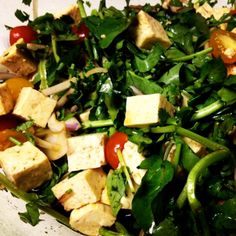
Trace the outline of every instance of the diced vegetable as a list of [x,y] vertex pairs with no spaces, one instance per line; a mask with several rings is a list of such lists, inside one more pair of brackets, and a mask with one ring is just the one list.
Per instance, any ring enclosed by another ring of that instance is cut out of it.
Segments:
[[214,47],[213,48],[213,52],[212,53],[214,57],[219,57],[225,62],[223,63],[232,64],[236,62],[236,34],[225,30],[221,30],[217,29],[219,30],[215,30],[211,33],[210,42],[210,46]]
[[10,44],[12,45],[16,42],[22,37],[25,43],[29,43],[36,40],[37,38],[37,33],[31,28],[33,27],[27,26],[16,26],[10,30]]
[[117,151],[119,148],[121,152],[124,148],[125,143],[128,141],[128,136],[124,133],[120,132],[116,132],[110,137],[109,138],[105,145],[105,155],[107,163],[114,169],[116,169],[117,168],[119,164],[119,160],[117,155]]

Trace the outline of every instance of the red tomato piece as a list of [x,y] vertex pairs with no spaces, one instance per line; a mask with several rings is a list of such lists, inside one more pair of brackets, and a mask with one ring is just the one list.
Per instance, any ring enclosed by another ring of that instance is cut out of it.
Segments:
[[232,15],[236,15],[236,9],[232,9],[231,11],[230,9],[230,14]]
[[21,123],[23,122],[20,119],[13,115],[9,114],[5,115],[0,116],[0,131],[2,131],[6,129],[10,129],[15,128]]
[[5,129],[5,130],[0,131],[0,151],[3,151],[8,148],[15,145],[14,143],[10,141],[10,137],[14,138],[20,142],[22,142],[22,143],[27,141],[27,138],[20,132],[18,132],[14,130],[9,129]]
[[125,143],[128,141],[128,137],[125,133],[121,132],[116,132],[109,138],[105,146],[105,157],[108,164],[114,169],[116,169],[117,168],[119,164],[119,160],[117,154],[117,150],[119,149],[122,151],[124,148]]
[[212,48],[213,48],[213,52],[212,53],[214,57],[221,57],[222,60],[227,64],[232,64],[236,62],[236,34],[228,31],[217,29],[219,30],[214,30],[211,34],[209,43]]
[[12,45],[18,40],[22,37],[25,43],[29,43],[37,39],[37,35],[36,31],[34,31],[32,27],[28,26],[19,26],[12,28],[10,31],[10,45]]
[[80,26],[74,25],[71,27],[71,31],[78,36],[79,40],[78,38],[78,42],[83,42],[84,40],[84,39],[88,38],[89,34],[89,32],[90,32],[88,27],[87,27],[85,23],[81,23],[83,24],[78,25]]

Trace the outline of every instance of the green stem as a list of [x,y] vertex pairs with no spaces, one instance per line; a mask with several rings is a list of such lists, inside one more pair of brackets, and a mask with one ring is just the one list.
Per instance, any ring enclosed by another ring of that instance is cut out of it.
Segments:
[[103,227],[102,226],[99,230],[99,235],[102,236],[125,236],[123,234],[116,232],[114,232]]
[[188,137],[200,143],[210,149],[214,151],[221,149],[227,149],[226,147],[211,140],[193,132],[184,128],[173,125],[169,125],[169,126],[151,128],[151,132],[154,133],[170,133],[175,132],[182,136]]
[[40,60],[38,67],[39,74],[40,78],[40,90],[42,90],[48,87],[47,81],[47,77],[46,64],[47,60],[45,59],[41,59],[43,60]]
[[207,54],[213,50],[211,47],[203,50],[190,55],[185,56],[173,59],[172,61],[177,61],[175,62],[182,61],[187,61],[199,56],[203,56],[203,55]]
[[177,207],[180,209],[183,207],[185,202],[186,202],[187,198],[187,186],[186,183],[178,198],[176,204],[177,202]]
[[53,52],[54,58],[57,64],[60,60],[60,58],[57,52],[57,44],[56,37],[57,36],[53,35],[51,37],[52,50]]
[[195,133],[189,130],[185,129],[181,127],[176,127],[176,133],[177,133],[182,136],[189,137],[189,138],[194,140],[205,146],[210,149],[214,151],[221,149],[229,150],[226,147],[211,140]]
[[24,191],[19,189],[10,181],[9,181],[7,177],[1,173],[0,174],[0,183],[6,188],[15,196],[27,202],[35,201],[38,200],[38,196],[35,194],[27,193]]
[[[87,16],[86,12],[84,7],[83,0],[78,0],[77,3],[81,17],[82,18],[86,18]],[[84,41],[86,49],[88,53],[89,57],[93,58],[93,54],[89,40],[86,38],[85,37]]]
[[198,215],[197,219],[199,222],[201,226],[202,234],[204,236],[211,236],[209,225],[208,225],[204,210],[205,209],[201,209],[198,213]]
[[121,150],[118,147],[117,152],[117,154],[121,168],[122,168],[127,180],[129,186],[132,193],[134,193],[135,192],[133,184],[128,170],[123,157]]
[[201,208],[201,204],[197,199],[195,194],[196,190],[196,184],[199,176],[202,172],[205,169],[209,166],[224,159],[230,155],[230,152],[227,150],[217,150],[207,155],[195,164],[195,165],[190,172],[188,176],[186,185],[187,191],[187,197],[191,208],[196,214]]
[[113,126],[114,124],[112,120],[110,119],[106,119],[108,120],[102,120],[90,121],[86,121],[82,123],[82,125],[83,129],[94,128],[105,127],[109,126]]
[[170,126],[158,127],[151,128],[151,132],[154,133],[170,133],[175,132],[176,128],[176,126],[174,125],[168,125]]
[[192,118],[193,121],[195,121],[203,118],[210,115],[215,112],[222,108],[224,106],[224,102],[220,101],[222,100],[217,100],[217,101],[203,108],[196,111]]
[[15,138],[13,137],[9,137],[9,141],[10,141],[14,144],[18,146],[21,146],[22,144],[22,142],[21,142]]
[[99,9],[98,7],[98,12],[101,12],[103,8],[106,8],[106,1],[104,0],[100,0]]
[[60,213],[49,207],[44,205],[45,206],[43,206],[36,201],[39,200],[39,199],[37,195],[32,193],[28,193],[24,191],[19,189],[10,181],[9,181],[7,177],[1,173],[0,174],[0,183],[9,191],[15,196],[20,199],[24,200],[26,202],[33,202],[39,209],[55,218],[57,220],[68,227],[70,227],[69,223],[68,218]]
[[87,16],[83,3],[83,1],[82,0],[78,0],[77,3],[78,7],[81,17],[82,18],[88,17]]

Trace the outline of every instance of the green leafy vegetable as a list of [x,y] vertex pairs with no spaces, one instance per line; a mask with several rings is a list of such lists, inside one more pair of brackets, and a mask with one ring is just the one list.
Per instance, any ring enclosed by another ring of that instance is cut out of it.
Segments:
[[39,222],[39,216],[40,216],[38,207],[34,204],[32,203],[28,203],[27,202],[26,207],[27,212],[23,213],[18,213],[22,221],[26,222],[24,223],[29,223],[34,226]]
[[146,174],[142,179],[142,183],[135,196],[132,203],[132,210],[135,217],[137,221],[144,229],[148,229],[151,225],[154,220],[154,216],[152,210],[152,205],[153,201],[167,184],[171,181],[174,175],[174,170],[172,165],[168,162],[157,159],[153,166],[149,168]]
[[113,214],[115,217],[118,213],[121,207],[121,199],[124,195],[125,197],[126,183],[126,179],[124,178],[122,169],[118,169],[109,173],[107,179],[107,191],[108,197],[110,201],[112,209]]

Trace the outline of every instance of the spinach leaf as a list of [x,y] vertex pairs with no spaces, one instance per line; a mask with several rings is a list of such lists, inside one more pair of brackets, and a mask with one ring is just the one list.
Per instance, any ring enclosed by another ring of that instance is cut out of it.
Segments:
[[129,87],[133,86],[139,90],[143,93],[145,94],[160,93],[162,92],[162,88],[157,84],[156,83],[145,78],[137,75],[132,71],[130,70],[129,69],[126,73],[126,86]]
[[229,103],[235,101],[236,99],[236,91],[235,91],[224,87],[220,89],[217,93],[220,97],[222,101]]
[[33,203],[31,202],[26,204],[26,209],[27,211],[23,213],[18,213],[20,217],[20,219],[26,223],[28,223],[32,225],[33,226],[35,226],[39,221],[39,216],[40,216],[38,207]]
[[228,80],[225,80],[224,85],[229,86],[236,88],[236,75],[232,76],[230,76],[230,77],[226,79]]
[[41,202],[42,201],[50,204],[54,202],[55,198],[55,197],[51,189],[52,189],[52,187],[58,183],[68,170],[68,165],[66,161],[63,158],[59,160],[52,163],[53,175],[50,181],[43,185],[40,189],[38,193]]
[[112,82],[110,78],[109,77],[101,87],[100,92],[103,93],[104,93],[105,99],[104,97],[104,101],[108,110],[108,112],[112,120],[114,121],[117,115],[119,110],[116,106],[116,102],[115,96],[113,90],[113,86]]
[[225,65],[221,59],[213,59],[205,63],[201,69],[201,71],[200,75],[202,80],[207,79],[208,83],[211,84],[215,84],[222,83],[226,77],[227,74]]
[[235,183],[231,180],[227,180],[221,176],[219,177],[215,177],[209,181],[207,191],[210,195],[216,198],[223,200],[223,199],[228,200],[226,199],[233,198],[236,194]]
[[174,47],[172,47],[168,49],[165,53],[166,58],[169,60],[171,60],[185,56],[186,56],[186,54]]
[[154,220],[154,216],[152,210],[152,203],[153,201],[167,184],[171,181],[174,175],[174,169],[172,165],[168,161],[164,161],[157,159],[153,166],[149,169],[147,171],[144,177],[143,177],[141,185],[134,197],[132,204],[132,209],[134,216],[141,227],[145,229],[148,229]]
[[106,185],[107,185],[107,191],[108,197],[110,201],[113,214],[115,216],[117,215],[121,207],[121,203],[120,202],[121,198],[125,195],[126,183],[125,176],[124,178],[122,169],[117,169],[108,173]]
[[130,23],[128,19],[123,16],[116,16],[110,17],[112,16],[105,17],[102,19],[98,17],[93,15],[94,16],[87,17],[85,20],[86,25],[88,26],[91,32],[99,41],[99,46],[103,49],[107,48],[117,36],[123,32],[129,27]]
[[180,71],[183,64],[184,63],[178,63],[178,64],[174,66],[161,77],[158,81],[159,82],[161,82],[165,84],[172,84],[179,85],[180,83]]
[[28,20],[29,20],[29,14],[25,12],[18,9],[15,11],[15,16],[22,22],[24,22]]
[[153,228],[152,236],[167,236],[165,235],[172,236],[176,236],[180,235],[180,233],[177,226],[174,223],[172,218],[169,217],[165,219],[158,225]]
[[193,43],[192,38],[192,33],[189,32],[189,28],[186,26],[180,24],[176,24],[176,25],[171,26],[169,30],[173,33],[172,39],[178,48],[182,51],[187,54],[192,54],[194,51]]
[[181,163],[184,168],[185,169],[189,172],[193,167],[199,160],[199,157],[195,154],[193,152],[189,147],[188,145],[183,142],[181,154]]
[[216,228],[217,229],[221,230],[232,229],[236,230],[236,199],[234,196],[234,198],[227,200],[222,203],[215,206],[212,212],[212,223]]
[[32,1],[33,0],[22,0],[22,3],[26,5],[30,6],[30,5]]
[[164,52],[163,47],[160,46],[162,45],[156,44],[148,53],[145,59],[141,58],[140,58],[137,56],[135,56],[135,65],[139,71],[140,72],[147,72],[149,71],[157,65],[160,60],[163,53]]

